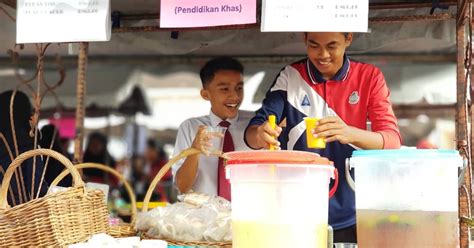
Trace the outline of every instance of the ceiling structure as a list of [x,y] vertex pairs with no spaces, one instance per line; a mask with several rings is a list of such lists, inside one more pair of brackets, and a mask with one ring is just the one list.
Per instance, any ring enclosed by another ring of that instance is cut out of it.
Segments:
[[[171,29],[159,29],[159,0],[111,0],[112,11],[118,11],[121,15],[121,28],[113,29],[111,41],[89,43],[89,61],[87,69],[87,91],[86,104],[106,109],[114,109],[130,92],[133,85],[155,88],[200,88],[200,83],[196,73],[208,58],[218,55],[227,55],[236,56],[244,63],[248,78],[262,70],[267,71],[261,87],[257,90],[254,97],[258,101],[282,66],[304,56],[305,50],[301,33],[264,33],[259,31],[259,24],[245,25],[228,29],[222,28],[178,29],[178,39],[171,38]],[[430,15],[432,1],[379,0],[370,2],[369,21],[370,33],[357,33],[347,52],[359,60],[371,62],[375,61],[382,65],[396,61],[412,63],[454,63],[456,48],[454,16],[456,12],[456,1],[441,1],[448,9],[435,9],[433,15]],[[16,27],[14,21],[16,0],[0,0],[0,91],[18,85],[18,81],[15,77],[15,68],[20,68],[24,77],[32,75],[36,66],[36,50],[34,45],[25,45],[23,49],[15,44]],[[66,78],[62,86],[55,91],[65,107],[73,108],[75,103],[77,55],[77,44],[61,44],[48,47],[45,68],[45,80],[54,83],[58,77],[58,66],[51,58],[57,54],[61,56],[66,74]],[[21,63],[17,66],[13,65],[8,53],[9,48],[19,52]],[[48,108],[57,104],[54,98],[45,97],[43,108]],[[397,76],[393,81],[398,82],[398,69],[385,74]],[[136,32],[145,27],[155,32]],[[403,16],[405,21],[396,21]]]
[[[186,55],[211,56],[224,54],[231,55],[271,56],[294,55],[301,55],[305,53],[301,33],[264,33],[259,31],[259,24],[243,26],[237,29],[225,29],[215,30],[211,28],[180,31],[177,39],[171,38],[170,29],[154,29],[158,32],[125,32],[127,27],[159,26],[159,20],[149,18],[159,18],[159,0],[113,0],[111,3],[112,11],[120,12],[122,16],[121,25],[125,28],[115,30],[110,42],[98,42],[90,44],[89,52],[90,56],[116,56],[131,55],[135,56],[152,55],[156,56],[171,55]],[[437,21],[429,20],[431,1],[382,1],[370,1],[370,33],[364,33],[356,34],[354,41],[349,50],[353,54],[408,53],[455,53],[454,18],[450,21],[443,20]],[[4,13],[0,13],[0,57],[6,57],[5,51],[14,47],[15,43],[15,23]],[[450,9],[435,9],[433,17],[445,14],[444,19],[454,17],[447,15],[456,13],[456,6],[448,1],[445,5]],[[419,15],[425,17],[426,21],[410,21],[400,22],[392,21],[382,18]],[[0,0],[4,5],[5,13],[15,16],[15,10],[6,4],[12,5],[16,1],[7,0]],[[25,55],[35,55],[34,47],[28,46],[21,52]],[[68,55],[68,45],[63,45],[60,49],[62,55]],[[410,8],[406,6],[428,6],[423,8]],[[393,6],[404,7],[396,10]]]

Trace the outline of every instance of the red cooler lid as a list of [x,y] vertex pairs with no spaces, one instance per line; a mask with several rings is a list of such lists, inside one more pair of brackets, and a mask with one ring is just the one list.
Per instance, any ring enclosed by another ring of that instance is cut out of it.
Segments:
[[276,151],[262,150],[257,150],[255,151],[237,151],[225,153],[226,161],[227,165],[234,164],[265,164],[269,163],[274,164],[304,164],[327,165],[333,165],[333,162],[324,157],[320,157],[319,154],[309,152],[299,151],[280,150]]

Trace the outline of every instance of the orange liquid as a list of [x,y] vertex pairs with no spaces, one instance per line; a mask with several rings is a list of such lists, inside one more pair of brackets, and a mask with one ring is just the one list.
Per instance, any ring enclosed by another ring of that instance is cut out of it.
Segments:
[[358,247],[363,248],[367,247],[402,248],[411,248],[428,247],[432,248],[443,247],[458,247],[458,241],[457,235],[458,231],[458,220],[456,212],[413,211],[393,211],[371,210],[357,210],[357,227]]
[[327,224],[320,224],[310,228],[303,226],[273,223],[263,223],[248,221],[234,221],[232,223],[233,244],[233,248],[278,248],[301,247],[309,247],[326,248],[327,244],[328,228]]

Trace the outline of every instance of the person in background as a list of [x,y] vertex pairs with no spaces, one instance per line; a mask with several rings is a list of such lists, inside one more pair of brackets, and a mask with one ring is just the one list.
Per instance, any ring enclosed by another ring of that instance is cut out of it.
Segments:
[[[106,136],[98,132],[93,132],[88,136],[88,140],[85,152],[84,151],[83,161],[84,163],[89,162],[103,164],[115,168],[116,161],[112,157],[107,150],[108,141]],[[87,182],[106,183],[111,183],[109,179],[109,174],[97,169],[87,169],[83,171]]]
[[[162,147],[158,145],[156,141],[151,138],[147,140],[147,145],[144,156],[146,161],[146,168],[144,168],[147,173],[147,180],[151,183],[154,178],[162,167],[168,162],[168,159],[165,152]],[[172,182],[172,174],[170,169],[160,181],[156,187],[155,192],[160,195],[162,201],[167,201],[171,200]]]
[[[249,149],[243,141],[243,133],[253,113],[241,111],[239,108],[242,102],[244,95],[243,68],[242,64],[238,61],[229,57],[218,57],[207,62],[201,70],[200,75],[202,86],[201,92],[201,97],[205,100],[210,102],[211,106],[209,115],[189,119],[183,122],[179,127],[174,151],[174,157],[185,149],[192,147],[206,152],[209,148],[208,140],[209,138],[206,132],[206,127],[209,126],[213,127],[222,126],[228,127],[224,139],[224,152],[235,150],[247,150]],[[183,193],[193,190],[197,192],[220,196],[230,200],[230,183],[225,177],[225,172],[222,160],[215,156],[210,156],[192,155],[174,164],[172,169],[174,177],[174,181],[179,191]]]
[[[141,156],[136,156],[131,158],[131,173],[129,181],[134,192],[136,197],[136,201],[143,201],[147,191],[150,186],[151,181],[149,176],[149,170],[146,169],[147,166],[145,157]],[[158,192],[153,192],[150,201],[159,201],[163,199]],[[121,193],[122,197],[125,201],[130,202],[128,192],[125,191],[124,187],[121,187]]]
[[63,153],[66,157],[72,161],[73,159],[73,154],[69,152],[69,148],[71,143],[71,139],[70,139],[66,137],[61,137],[60,140],[61,148],[63,152]]
[[[30,135],[31,128],[30,123],[30,119],[32,115],[32,106],[28,96],[24,93],[20,91],[13,91],[9,90],[0,94],[0,133],[3,137],[0,141],[0,181],[2,181],[4,174],[13,160],[20,154],[39,147],[34,147],[34,136]],[[40,155],[34,159],[30,158],[25,161],[14,174],[10,181],[10,187],[7,196],[8,202],[11,207],[36,198],[45,195],[48,189],[48,183],[42,179],[42,173],[44,169],[44,165]],[[35,161],[35,167],[33,171],[33,161]]]
[[[40,135],[39,144],[41,148],[51,149],[60,153],[67,157],[67,154],[63,151],[62,146],[59,135],[59,130],[53,124],[49,124],[42,127],[40,131]],[[50,185],[53,181],[65,168],[60,162],[55,159],[51,158],[49,159],[45,158],[45,167],[46,171],[45,175],[45,179]],[[64,187],[68,187],[72,186],[72,176],[68,175],[57,185]]]
[[[396,118],[393,112],[389,97],[390,93],[382,73],[379,69],[372,65],[355,61],[349,58],[344,51],[352,43],[353,33],[308,32],[303,34],[308,57],[285,67],[280,73],[267,93],[262,106],[251,121],[245,132],[245,138],[248,145],[254,149],[268,148],[270,144],[280,147],[280,143],[276,137],[285,142],[284,147],[289,150],[298,150],[314,152],[333,161],[339,175],[345,175],[345,160],[350,157],[354,149],[392,149],[401,147],[401,139]],[[355,194],[348,185],[346,180],[339,180],[339,185],[334,197],[329,200],[329,223],[334,229],[334,242],[356,242]],[[322,149],[307,148],[306,139],[304,117],[312,117],[321,118],[313,131],[314,137],[323,137],[327,143],[326,148]],[[274,131],[266,119],[272,114],[277,116],[277,123],[286,118],[286,128],[284,134],[279,126]],[[371,121],[371,130],[367,130],[367,120]]]

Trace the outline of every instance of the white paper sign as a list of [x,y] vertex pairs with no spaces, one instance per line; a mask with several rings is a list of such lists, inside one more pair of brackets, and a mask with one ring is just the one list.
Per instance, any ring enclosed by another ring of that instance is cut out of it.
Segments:
[[17,26],[17,43],[38,43],[61,42],[68,42],[109,41],[111,34],[111,19],[110,0],[17,0],[17,18],[16,22]]
[[261,30],[264,32],[368,32],[368,0],[275,0],[263,0],[262,7],[262,19]]

